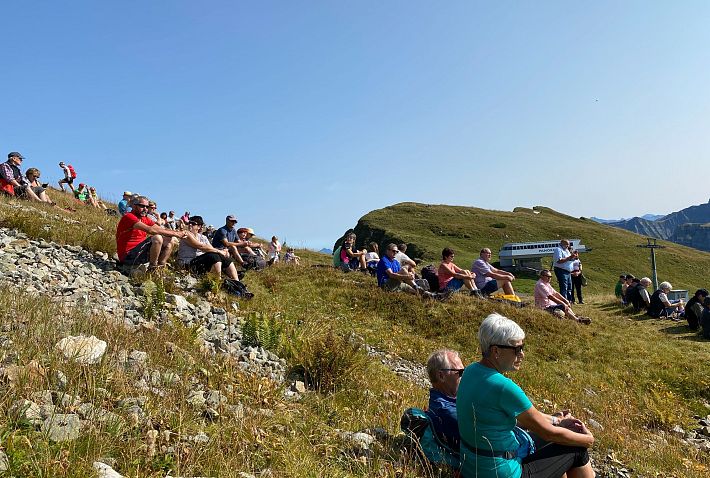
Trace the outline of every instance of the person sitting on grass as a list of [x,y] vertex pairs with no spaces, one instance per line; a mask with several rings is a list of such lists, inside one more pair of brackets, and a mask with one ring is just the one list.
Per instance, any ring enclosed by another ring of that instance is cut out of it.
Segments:
[[26,171],[25,176],[28,182],[29,189],[33,191],[38,198],[43,202],[53,205],[56,205],[49,197],[46,191],[48,184],[46,183],[42,184],[39,182],[40,176],[40,171],[36,168],[30,168]]
[[365,255],[366,266],[368,270],[372,273],[376,273],[377,265],[380,259],[379,254],[379,245],[375,242],[370,242],[368,251]]
[[647,315],[656,318],[660,318],[662,315],[677,321],[681,319],[673,317],[674,313],[681,312],[683,308],[683,304],[682,300],[678,300],[670,301],[666,295],[672,290],[672,286],[669,282],[665,281],[659,285],[659,289],[654,292],[650,299],[650,303],[648,308]]
[[627,296],[628,288],[633,285],[633,280],[635,277],[631,274],[627,274],[625,277],[624,283],[622,285],[622,306],[626,306],[630,303]]
[[516,295],[512,286],[512,282],[516,277],[511,273],[497,269],[490,264],[492,253],[489,248],[482,248],[479,259],[475,260],[472,265],[471,270],[475,275],[475,284],[482,294],[486,296],[494,293],[501,287],[506,295]]
[[282,246],[279,241],[277,236],[272,236],[272,239],[269,245],[268,258],[268,263],[272,264],[279,263]]
[[456,399],[460,380],[465,368],[457,351],[446,349],[441,349],[432,353],[428,358],[426,368],[431,384],[427,414],[430,418],[435,432],[441,441],[457,453],[460,445],[460,437],[457,418]]
[[401,242],[398,246],[399,251],[395,258],[406,271],[413,273],[415,273],[416,266],[416,262],[409,257],[406,253],[407,248],[407,244]]
[[481,293],[476,287],[474,283],[475,275],[473,272],[461,269],[453,261],[456,252],[448,247],[443,249],[442,254],[442,261],[439,266],[438,270],[439,288],[440,291],[449,291],[454,292],[464,287],[470,291],[470,295],[482,297]]
[[615,288],[614,293],[616,298],[623,303],[623,286],[626,280],[626,274],[621,274],[615,286]]
[[[244,266],[244,261],[236,248],[242,243],[238,239],[235,227],[238,222],[236,216],[231,214],[225,217],[225,225],[216,230],[212,238],[212,246],[218,249],[227,249],[232,259],[241,266]],[[177,226],[181,221],[179,219],[174,222]],[[170,221],[170,215],[168,215],[168,221]],[[175,214],[172,210],[169,212]]]
[[90,186],[87,199],[87,203],[96,208],[101,209],[108,209],[98,196],[95,188]]
[[188,229],[186,234],[180,241],[178,249],[178,260],[179,264],[197,275],[202,275],[208,272],[214,273],[217,277],[221,277],[223,272],[229,279],[239,280],[237,272],[229,253],[227,249],[217,249],[212,246],[207,238],[201,233],[204,226],[204,222],[202,216],[191,216],[188,221]]
[[648,276],[640,279],[632,279],[632,286],[627,289],[627,295],[629,302],[633,307],[635,312],[639,312],[641,310],[646,310],[650,303],[650,298],[647,289],[652,283]]
[[710,339],[710,296],[704,299],[703,304],[703,311],[700,320],[700,324],[702,328],[702,336],[706,339]]
[[299,265],[300,263],[300,257],[295,254],[295,252],[294,248],[290,247],[286,249],[288,250],[284,256],[284,263],[288,264],[293,263],[291,264]]
[[75,199],[76,199],[82,203],[86,204],[87,202],[88,195],[89,191],[88,188],[85,183],[80,183],[77,189],[73,191]]
[[691,297],[685,307],[685,317],[691,330],[698,330],[700,319],[702,315],[702,306],[704,299],[710,295],[707,289],[702,288],[696,291],[692,298]]
[[565,316],[570,319],[583,324],[591,324],[591,319],[587,317],[576,316],[571,308],[569,300],[554,290],[551,284],[552,272],[547,269],[543,269],[540,273],[539,279],[534,288],[534,292],[535,304],[537,308],[544,310],[554,315],[558,315]]
[[378,286],[387,291],[399,291],[414,294],[421,294],[427,296],[432,296],[432,294],[420,288],[415,282],[415,278],[414,274],[403,269],[395,257],[398,251],[396,244],[388,244],[384,254],[378,263],[376,273],[378,282]]
[[359,270],[363,272],[367,270],[367,265],[365,260],[366,250],[362,251],[358,251],[354,249],[356,240],[356,235],[352,233],[347,235],[340,249],[340,257],[341,269],[348,272],[352,270]]
[[129,212],[131,199],[133,195],[133,193],[129,191],[124,191],[122,198],[117,204],[119,215],[122,216]]
[[149,271],[164,267],[170,255],[173,245],[171,238],[175,237],[181,239],[185,237],[187,233],[173,231],[159,226],[147,217],[149,202],[145,196],[139,196],[134,199],[131,212],[125,214],[120,220],[117,226],[116,235],[117,254],[120,262],[132,266],[149,263]]
[[590,461],[588,450],[594,443],[594,437],[585,425],[566,410],[550,415],[538,411],[521,387],[505,375],[520,370],[526,354],[524,350],[525,333],[517,323],[497,313],[487,315],[481,324],[478,333],[482,359],[466,367],[459,384],[456,403],[461,442],[460,455],[462,466],[460,471],[464,478],[561,478],[593,478],[595,474]]
[[12,152],[8,154],[8,160],[0,165],[0,191],[10,196],[20,197],[40,202],[42,201],[32,189],[27,181],[21,172],[20,167],[24,158],[19,152]]
[[[255,258],[263,258],[265,254],[260,243],[251,240],[255,234],[254,230],[248,227],[245,227],[237,229],[237,235],[238,239],[236,248],[244,262],[247,265],[256,263]],[[257,268],[264,268],[260,266]]]

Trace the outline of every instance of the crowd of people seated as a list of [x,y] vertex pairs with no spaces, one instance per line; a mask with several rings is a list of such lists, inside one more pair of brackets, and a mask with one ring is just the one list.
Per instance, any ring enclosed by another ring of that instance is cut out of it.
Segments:
[[632,307],[635,312],[643,312],[650,317],[657,318],[667,318],[674,321],[681,321],[685,318],[690,329],[696,331],[702,327],[703,336],[710,339],[710,312],[706,313],[710,305],[709,292],[706,288],[697,289],[692,297],[688,300],[687,304],[681,299],[671,300],[668,296],[672,289],[672,284],[666,281],[660,283],[658,287],[653,293],[649,294],[648,288],[653,284],[649,277],[637,278],[632,274],[621,274],[615,287],[615,295],[623,307]]
[[[513,321],[497,313],[487,316],[479,328],[478,335],[482,357],[476,362],[464,367],[458,352],[446,349],[437,350],[428,357],[427,371],[431,384],[427,414],[433,431],[442,447],[431,457],[427,448],[423,450],[429,459],[450,465],[465,478],[510,478],[517,477],[554,478],[591,478],[595,475],[590,462],[588,450],[594,443],[594,436],[581,420],[575,418],[569,410],[562,410],[550,415],[538,411],[521,387],[503,374],[520,370],[525,354],[525,332]],[[446,461],[441,460],[441,453],[449,455]]]

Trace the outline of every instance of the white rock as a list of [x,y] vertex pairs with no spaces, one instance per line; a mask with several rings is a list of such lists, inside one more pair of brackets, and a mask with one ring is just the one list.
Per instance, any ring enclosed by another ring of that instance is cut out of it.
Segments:
[[97,470],[97,478],[123,478],[123,476],[117,472],[110,466],[104,463],[98,461],[93,463],[93,468]]
[[94,364],[98,363],[106,352],[107,344],[105,341],[101,340],[94,336],[88,336],[81,335],[79,336],[69,336],[62,339],[56,344],[56,348],[60,350],[67,358],[72,359],[81,364]]

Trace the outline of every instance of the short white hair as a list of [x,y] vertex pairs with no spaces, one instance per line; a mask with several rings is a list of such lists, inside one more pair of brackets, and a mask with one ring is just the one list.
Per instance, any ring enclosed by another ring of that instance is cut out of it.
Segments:
[[648,286],[652,284],[652,283],[651,279],[647,277],[644,277],[640,279],[640,283],[645,286]]
[[672,289],[672,285],[669,282],[665,281],[660,284],[659,285],[659,289],[664,290],[664,289],[668,289],[670,290]]
[[518,324],[498,313],[492,313],[486,317],[480,326],[478,336],[482,354],[485,358],[488,354],[491,346],[496,345],[512,345],[511,342],[523,340],[526,334]]
[[431,383],[433,384],[438,381],[438,372],[442,369],[451,368],[451,358],[459,357],[458,352],[450,349],[439,349],[432,353],[428,358],[426,368]]

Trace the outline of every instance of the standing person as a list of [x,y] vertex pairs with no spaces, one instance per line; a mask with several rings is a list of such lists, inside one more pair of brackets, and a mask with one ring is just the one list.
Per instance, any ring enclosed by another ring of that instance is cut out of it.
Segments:
[[121,201],[119,201],[117,205],[119,213],[122,216],[126,214],[129,210],[129,204],[131,199],[134,194],[129,191],[124,191]]
[[268,263],[273,264],[279,262],[280,258],[280,254],[282,246],[280,244],[277,236],[273,236],[269,245],[268,258]]
[[135,265],[149,263],[149,270],[154,270],[165,266],[172,250],[173,241],[168,238],[176,237],[180,239],[186,237],[186,233],[173,231],[160,227],[147,217],[149,202],[145,196],[139,196],[133,199],[132,210],[121,218],[117,226],[116,235],[117,254],[120,262],[131,265]]
[[438,270],[439,286],[439,291],[456,291],[465,286],[470,291],[470,295],[475,296],[482,297],[481,293],[476,287],[474,283],[475,274],[473,272],[461,269],[453,261],[456,252],[448,247],[443,249],[442,254],[442,261],[439,266]]
[[558,247],[553,252],[553,268],[558,281],[559,293],[566,299],[572,301],[572,285],[571,280],[572,262],[578,258],[578,251],[571,252],[569,251],[570,241],[566,239],[562,239]]
[[[571,279],[572,283],[571,298],[570,302],[575,304],[575,293],[576,291],[577,301],[580,304],[584,304],[582,296],[583,278],[583,270],[582,263],[577,255],[577,259],[573,260],[572,263]],[[570,253],[572,251],[570,245]]]
[[76,191],[73,185],[73,181],[77,176],[75,171],[72,165],[67,165],[63,162],[59,162],[59,167],[63,170],[64,178],[59,180],[58,184],[63,192],[65,192],[64,185],[65,183],[69,186],[73,193],[77,192]]
[[[588,449],[594,444],[594,437],[583,423],[566,412],[547,415],[537,410],[520,386],[502,374],[519,370],[525,357],[524,346],[525,333],[516,323],[495,312],[482,321],[478,334],[482,359],[466,367],[459,385],[456,404],[461,444],[461,471],[464,478],[538,478],[545,477],[592,478],[596,475],[590,464]],[[536,446],[528,431],[537,435],[543,441]]]
[[499,288],[503,288],[505,294],[512,295],[516,295],[512,286],[512,282],[516,277],[511,273],[497,269],[490,264],[492,253],[489,248],[483,248],[480,253],[479,259],[475,260],[472,265],[471,270],[475,275],[475,285],[480,290],[483,295],[487,296],[496,292]]

